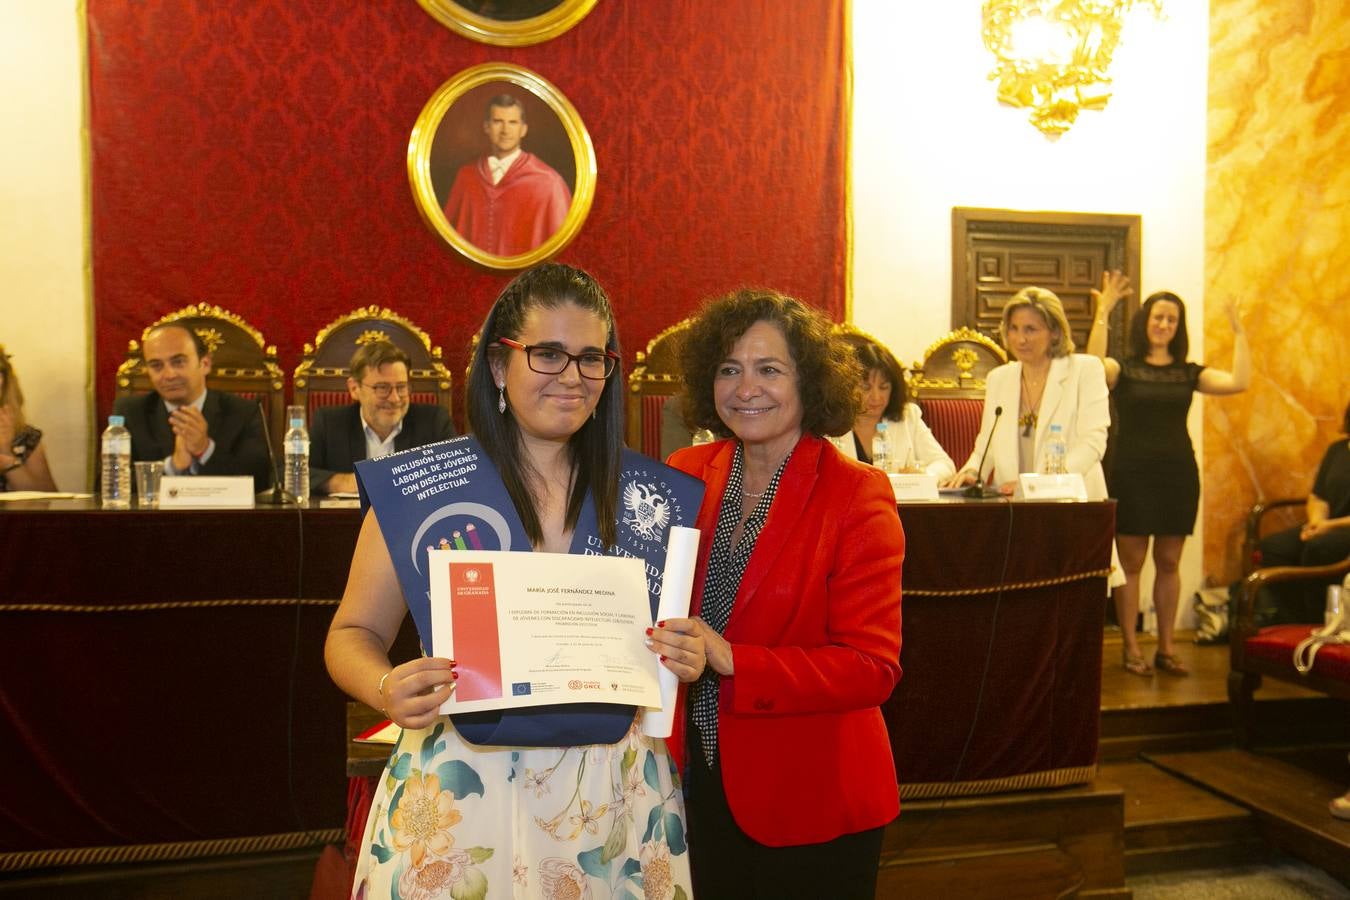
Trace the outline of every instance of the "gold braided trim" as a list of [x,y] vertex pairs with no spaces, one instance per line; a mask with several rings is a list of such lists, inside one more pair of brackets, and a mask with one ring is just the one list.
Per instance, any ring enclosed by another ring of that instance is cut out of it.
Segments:
[[305,606],[336,606],[341,602],[336,599],[304,599],[290,598],[242,599],[179,601],[114,605],[89,605],[40,603],[0,604],[0,612],[63,612],[86,613],[140,612],[174,609],[198,609],[228,607]]
[[10,872],[28,869],[74,866],[155,862],[275,851],[320,846],[345,840],[345,830],[340,828],[322,830],[184,842],[57,849],[0,853],[0,872]]
[[1092,782],[1097,774],[1097,764],[1087,766],[1053,769],[991,779],[957,782],[905,783],[899,785],[902,799],[911,800],[984,795],[1012,791],[1061,787]]
[[927,597],[941,597],[970,596],[1059,585],[1085,580],[1109,577],[1113,567],[1107,568],[1061,576],[995,586],[939,590],[917,589],[904,588],[903,593],[906,597],[922,596]]

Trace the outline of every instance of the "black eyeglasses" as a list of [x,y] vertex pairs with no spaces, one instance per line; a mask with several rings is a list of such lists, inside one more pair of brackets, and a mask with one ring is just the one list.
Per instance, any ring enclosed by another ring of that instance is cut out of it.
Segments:
[[605,380],[614,370],[619,358],[613,351],[590,351],[579,354],[572,354],[558,347],[525,344],[506,338],[498,338],[495,343],[526,352],[528,367],[536,373],[550,375],[562,374],[570,363],[575,363],[580,376],[594,380]]
[[377,398],[382,400],[387,399],[394,391],[402,398],[408,397],[410,388],[409,383],[405,382],[393,384],[389,383],[382,383],[368,384],[361,381],[361,385],[371,391]]

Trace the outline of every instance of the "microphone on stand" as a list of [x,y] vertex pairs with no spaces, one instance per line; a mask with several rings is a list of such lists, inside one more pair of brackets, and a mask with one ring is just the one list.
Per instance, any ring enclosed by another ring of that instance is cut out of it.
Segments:
[[261,400],[256,398],[255,403],[262,425],[268,454],[271,488],[258,494],[257,499],[261,504],[278,506],[289,504],[297,504],[298,500],[294,495],[281,488],[282,480],[279,475],[278,461],[271,440],[267,417],[264,413]]
[[973,499],[982,499],[1003,496],[996,488],[989,488],[983,482],[983,466],[988,454],[997,425],[1003,411],[1002,405],[995,407],[993,423],[976,472],[977,482],[964,489],[962,496]]

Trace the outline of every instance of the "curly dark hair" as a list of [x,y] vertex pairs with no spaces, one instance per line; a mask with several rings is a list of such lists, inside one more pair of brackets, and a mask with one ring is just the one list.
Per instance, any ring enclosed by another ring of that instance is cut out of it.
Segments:
[[1175,363],[1182,363],[1186,361],[1189,348],[1185,304],[1178,295],[1168,291],[1159,291],[1150,295],[1132,318],[1129,329],[1128,350],[1131,359],[1144,360],[1151,349],[1147,334],[1147,323],[1153,307],[1157,302],[1165,301],[1175,304],[1178,309],[1178,320],[1177,329],[1168,346],[1168,352]]
[[855,353],[862,367],[864,382],[873,371],[879,372],[892,388],[888,403],[882,414],[883,419],[895,421],[902,420],[905,405],[909,399],[903,369],[896,358],[886,347],[871,341],[855,344]]
[[707,429],[724,438],[733,434],[718,415],[714,395],[716,373],[737,340],[753,325],[763,320],[775,325],[783,331],[797,374],[797,384],[803,413],[802,428],[818,436],[843,435],[851,430],[861,405],[861,367],[849,343],[835,332],[826,316],[796,299],[770,289],[743,288],[707,301],[684,337],[679,353],[685,388],[684,418],[691,431]]

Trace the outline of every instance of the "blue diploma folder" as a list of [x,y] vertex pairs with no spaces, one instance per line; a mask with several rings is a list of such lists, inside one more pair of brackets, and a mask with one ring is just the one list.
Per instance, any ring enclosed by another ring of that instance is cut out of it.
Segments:
[[[356,463],[363,508],[373,508],[425,652],[433,655],[427,549],[533,550],[496,467],[473,436],[466,436]],[[587,496],[572,541],[570,553],[632,556],[645,562],[650,606],[654,618],[659,598],[670,526],[694,526],[705,487],[701,481],[633,451],[625,449],[621,461],[616,545],[606,548],[601,544],[593,499]],[[560,705],[454,715],[455,728],[470,743],[509,746],[563,746],[617,742],[631,726],[635,710],[630,706],[597,703]]]

